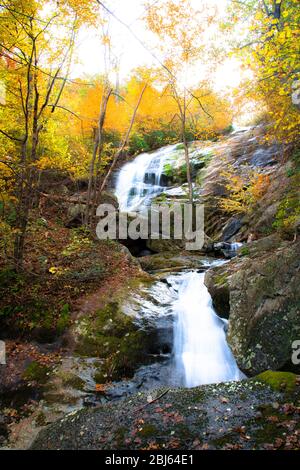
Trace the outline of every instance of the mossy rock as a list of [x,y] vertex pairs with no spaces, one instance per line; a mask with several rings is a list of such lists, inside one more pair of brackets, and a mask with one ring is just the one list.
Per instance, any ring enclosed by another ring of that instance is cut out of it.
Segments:
[[269,370],[264,372],[255,377],[259,380],[270,385],[273,390],[280,391],[293,392],[297,384],[299,377],[295,374],[290,372],[286,372],[274,371]]
[[23,374],[24,381],[25,380],[29,382],[35,382],[39,384],[45,384],[47,381],[49,377],[50,368],[47,366],[41,364],[36,361],[32,361],[27,367]]
[[212,269],[208,270],[205,276],[205,283],[212,297],[214,306],[217,312],[221,317],[228,318],[230,310],[230,302],[229,281],[228,279],[230,274],[226,270],[226,266],[222,266]]
[[241,370],[252,377],[266,370],[294,370],[291,362],[293,341],[299,336],[300,328],[300,309],[299,284],[300,280],[299,261],[299,241],[293,242],[282,241],[277,235],[252,242],[247,245],[248,250],[224,265],[212,268],[207,271],[205,277],[205,283],[212,297],[213,303],[219,315],[229,318],[227,337],[230,346]]
[[154,271],[169,268],[175,268],[184,267],[188,264],[190,264],[188,260],[183,257],[177,256],[174,257],[172,252],[168,252],[166,253],[161,253],[140,258],[140,263],[142,268],[147,271]]
[[82,391],[85,389],[85,385],[86,385],[85,381],[75,374],[71,372],[65,372],[61,374],[61,378],[64,385],[68,387],[72,388],[76,390]]
[[142,330],[134,323],[134,319],[123,312],[121,306],[123,302],[111,302],[102,309],[91,315],[82,319],[77,328],[78,335],[76,349],[76,353],[84,357],[99,357],[101,364],[96,374],[95,379],[97,383],[102,383],[110,380],[114,380],[131,375],[139,364],[147,361],[147,354],[149,339],[147,332]]

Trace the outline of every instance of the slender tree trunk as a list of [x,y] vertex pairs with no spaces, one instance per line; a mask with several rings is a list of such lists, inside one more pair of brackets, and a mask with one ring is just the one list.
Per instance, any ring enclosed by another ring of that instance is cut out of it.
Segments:
[[126,135],[114,157],[109,169],[103,180],[102,184],[98,193],[97,203],[99,203],[100,202],[102,193],[115,166],[120,156],[122,156],[127,145],[129,140],[133,125],[135,121],[137,112],[138,110],[144,94],[147,87],[147,83],[146,83],[143,88],[141,92],[133,113],[130,124],[127,131]]
[[191,174],[191,169],[190,162],[188,145],[186,137],[186,109],[187,111],[186,102],[186,93],[184,96],[184,101],[181,115],[182,127],[182,141],[184,146],[185,158],[187,174],[187,178],[189,195],[189,201],[192,205],[193,203],[193,188]]
[[85,223],[87,226],[90,222],[90,216],[92,201],[92,196],[93,188],[96,188],[95,173],[95,168],[97,156],[98,154],[98,165],[100,164],[101,158],[101,154],[103,135],[103,130],[107,109],[108,103],[113,90],[111,87],[106,87],[102,96],[99,115],[98,126],[96,131],[94,144],[93,153],[90,165],[89,176],[88,188],[86,208],[85,217]]
[[[54,92],[54,88],[60,72],[71,49],[74,39],[73,34],[68,48],[64,56],[53,77],[50,79],[46,95],[41,106],[39,106],[40,96],[38,88],[38,74],[37,70],[38,66],[37,41],[38,35],[34,35],[32,23],[31,23],[32,33],[29,35],[32,42],[32,46],[31,51],[27,65],[27,82],[26,97],[23,96],[22,87],[20,87],[20,94],[24,116],[24,138],[22,142],[21,153],[21,176],[17,193],[18,205],[16,213],[16,234],[14,242],[14,261],[16,270],[21,270],[23,265],[25,241],[30,210],[33,204],[34,187],[37,179],[37,171],[35,165],[38,158],[38,151],[39,137],[44,124],[44,113]],[[53,113],[58,104],[62,94],[61,90],[52,109]]]

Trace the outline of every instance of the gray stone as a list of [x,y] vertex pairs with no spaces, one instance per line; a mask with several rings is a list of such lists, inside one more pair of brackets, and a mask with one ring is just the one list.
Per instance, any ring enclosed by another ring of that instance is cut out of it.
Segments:
[[242,226],[242,221],[240,218],[232,217],[227,223],[223,229],[221,239],[226,242],[230,241],[234,235],[235,236],[238,233]]
[[259,148],[254,152],[252,157],[251,160],[251,165],[257,167],[264,167],[276,165],[278,162],[278,150],[279,150],[277,145],[275,145],[268,148]]
[[208,271],[205,281],[218,312],[229,314],[228,340],[240,368],[248,374],[255,374],[267,369],[279,369],[291,366],[292,344],[300,336],[300,243],[284,242],[280,244],[276,237],[268,237],[245,246],[240,256],[227,264]]

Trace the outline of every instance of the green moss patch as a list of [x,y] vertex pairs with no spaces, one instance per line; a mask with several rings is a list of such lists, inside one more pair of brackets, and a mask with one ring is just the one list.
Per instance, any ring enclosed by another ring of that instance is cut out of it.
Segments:
[[270,385],[273,390],[279,391],[294,392],[297,382],[297,378],[298,376],[292,373],[288,372],[279,372],[267,370],[259,375],[255,378]]
[[45,366],[35,361],[32,361],[26,369],[23,374],[23,378],[27,381],[32,382],[36,382],[39,384],[44,384],[48,380],[48,376],[50,369],[48,366]]

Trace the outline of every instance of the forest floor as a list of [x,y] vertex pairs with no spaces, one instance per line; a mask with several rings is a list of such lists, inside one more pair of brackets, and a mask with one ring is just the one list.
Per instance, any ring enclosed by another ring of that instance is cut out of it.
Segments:
[[26,264],[24,272],[16,274],[11,268],[3,265],[0,270],[0,319],[2,334],[0,339],[5,340],[7,365],[0,365],[0,445],[5,442],[11,428],[32,414],[38,405],[44,385],[48,380],[52,370],[59,365],[64,357],[72,352],[73,345],[68,333],[78,316],[102,307],[112,298],[114,293],[130,279],[141,274],[140,268],[119,244],[112,242],[99,241],[89,233],[81,229],[67,229],[57,211],[50,208],[49,212],[42,217],[37,214],[32,213],[26,248]]

